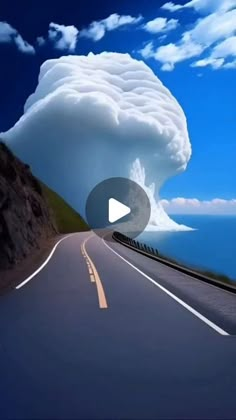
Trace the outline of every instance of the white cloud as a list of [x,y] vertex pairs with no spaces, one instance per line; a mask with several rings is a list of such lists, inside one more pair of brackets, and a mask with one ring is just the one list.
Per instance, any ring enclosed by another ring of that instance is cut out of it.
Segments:
[[[73,25],[67,26],[54,23],[53,22],[49,24],[48,37],[47,39],[51,42],[54,47],[55,48],[61,50],[67,50],[71,52],[75,51],[77,40],[79,33],[78,29],[74,26]],[[37,42],[40,47],[46,43],[46,39],[41,36],[37,38]]]
[[37,38],[37,43],[40,48],[42,46],[45,45],[46,41],[44,37],[42,36],[41,36]]
[[236,30],[236,9],[223,13],[214,13],[207,16],[197,21],[197,23],[194,28],[190,32],[186,32],[187,36],[191,38],[196,42],[202,44],[205,48],[210,46],[216,42],[225,39],[230,36],[234,34]]
[[135,17],[133,17],[129,15],[123,15],[113,14],[108,17],[109,18],[104,19],[105,25],[108,31],[114,30],[120,27],[120,26],[137,24],[138,23],[142,20],[142,17],[141,16]]
[[220,43],[213,49],[212,56],[218,58],[224,58],[230,56],[236,56],[236,36],[233,36],[229,38]]
[[103,23],[94,21],[94,22],[91,23],[87,29],[85,29],[81,30],[80,35],[80,36],[92,39],[95,41],[99,41],[100,40],[104,37],[106,32],[106,28],[104,24]]
[[150,42],[146,44],[143,48],[138,51],[142,56],[142,57],[146,59],[152,57],[153,57],[154,53],[154,47],[153,42]]
[[35,50],[33,46],[31,45],[21,37],[22,36],[18,34],[14,39],[14,41],[18,49],[23,53],[30,54],[34,54],[35,52]]
[[218,69],[222,67],[224,63],[224,59],[220,58],[217,58],[209,57],[197,61],[191,64],[192,67],[202,67],[211,66],[214,70]]
[[175,29],[178,25],[178,20],[176,19],[172,19],[168,20],[167,18],[159,17],[147,22],[144,26],[143,24],[143,29],[150,33],[154,34],[159,33],[163,33],[168,32]]
[[177,43],[171,43],[161,46],[156,49],[152,46],[152,51],[149,51],[149,57],[153,57],[162,64],[162,70],[173,70],[176,64],[190,58],[198,57],[206,50],[210,51],[208,58],[199,60],[192,66],[199,67],[203,67],[210,64],[213,68],[218,68],[222,67],[227,57],[234,55],[235,47],[236,17],[236,9],[223,12],[215,12],[203,18],[198,19],[192,29],[183,33],[180,39]]
[[191,0],[183,5],[172,3],[174,2],[169,2],[165,3],[162,7],[162,9],[167,10],[171,12],[174,12],[182,9],[191,8],[195,9],[198,12],[203,12],[203,13],[219,11],[227,11],[235,7],[236,7],[236,0]]
[[161,202],[168,214],[201,214],[218,215],[216,214],[223,215],[236,215],[236,199],[227,200],[223,199],[217,198],[207,201],[201,201],[195,198],[191,199],[179,197],[169,200],[161,200]]
[[168,2],[164,4],[161,8],[164,10],[171,11],[169,12],[174,12],[179,10],[183,8],[183,6],[178,4],[176,4],[172,2]]
[[236,60],[233,60],[233,61],[225,63],[224,66],[225,69],[236,69]]
[[153,58],[162,64],[161,69],[164,71],[172,71],[174,68],[176,63],[180,62],[187,59],[197,56],[203,51],[203,47],[200,44],[194,43],[191,39],[187,40],[187,39],[178,44],[170,43],[155,49],[153,42],[148,43],[144,48],[138,51],[142,56],[143,58],[147,59],[152,57]]
[[[121,176],[129,178],[131,165],[138,157],[147,175],[147,179],[155,182],[157,201],[155,205],[156,211],[152,216],[153,223],[165,225],[167,217],[159,202],[159,189],[167,179],[185,170],[191,155],[191,148],[185,114],[175,98],[143,61],[133,59],[129,54],[104,53],[95,55],[91,53],[87,56],[68,56],[46,61],[41,67],[38,85],[35,92],[27,100],[24,114],[14,127],[7,132],[0,135],[20,158],[30,164],[35,174],[64,197],[68,202],[83,214],[87,196],[94,186],[104,179]],[[155,189],[152,185],[151,192]]]
[[165,63],[161,66],[161,70],[164,71],[168,72],[173,71],[174,67],[173,63],[167,63],[169,62]]
[[90,24],[88,28],[83,29],[80,33],[80,36],[86,37],[95,40],[93,41],[98,41],[102,39],[107,31],[112,31],[117,29],[120,27],[127,25],[133,25],[137,24],[142,20],[142,16],[135,17],[128,15],[120,15],[115,13],[104,19],[99,21],[95,21]]
[[210,66],[215,70],[223,67],[224,68],[234,68],[235,66],[235,60],[227,62],[224,60],[230,57],[236,57],[236,36],[233,36],[229,38],[216,45],[213,49],[210,56],[203,59],[197,61],[192,64],[192,67],[201,67]]
[[9,24],[6,22],[0,22],[0,43],[13,43],[16,45],[17,49],[23,53],[29,54],[33,54],[36,52],[35,51],[34,47],[30,45],[27,41],[25,41],[15,28],[14,28]]
[[159,47],[154,54],[154,58],[162,64],[162,70],[173,70],[175,65],[175,64],[190,58],[197,56],[202,53],[203,49],[204,49],[202,45],[196,43],[189,39],[181,42],[177,45],[172,43]]

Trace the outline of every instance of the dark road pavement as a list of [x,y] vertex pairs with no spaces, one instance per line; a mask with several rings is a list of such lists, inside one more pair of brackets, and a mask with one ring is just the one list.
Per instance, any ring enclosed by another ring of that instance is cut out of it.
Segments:
[[80,233],[65,238],[58,246],[45,267],[35,276],[17,289],[0,298],[0,419],[214,419],[236,419],[236,338],[233,334],[236,303],[236,296],[190,278],[115,243],[107,242],[90,233]]

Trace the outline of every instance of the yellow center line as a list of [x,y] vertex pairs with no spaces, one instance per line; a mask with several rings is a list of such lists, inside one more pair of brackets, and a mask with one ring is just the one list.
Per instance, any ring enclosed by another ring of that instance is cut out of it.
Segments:
[[106,309],[109,307],[108,306],[105,294],[103,287],[102,282],[94,264],[87,252],[85,245],[87,242],[94,235],[90,235],[83,243],[81,247],[82,254],[83,253],[84,253],[87,260],[87,263],[89,263],[88,268],[90,264],[90,268],[92,272],[93,273],[89,273],[90,275],[90,280],[96,284],[98,296],[99,306],[102,309]]
[[93,274],[90,275],[91,282],[94,282],[95,284],[95,278]]

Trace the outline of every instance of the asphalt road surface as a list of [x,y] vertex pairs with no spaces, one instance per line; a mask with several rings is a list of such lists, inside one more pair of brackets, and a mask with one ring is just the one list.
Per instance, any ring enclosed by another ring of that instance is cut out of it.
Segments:
[[7,419],[219,419],[236,419],[236,357],[235,318],[236,296],[200,282],[115,243],[106,242],[90,233],[82,233],[66,237],[60,242],[41,271],[18,286],[15,290],[0,298],[0,419]]

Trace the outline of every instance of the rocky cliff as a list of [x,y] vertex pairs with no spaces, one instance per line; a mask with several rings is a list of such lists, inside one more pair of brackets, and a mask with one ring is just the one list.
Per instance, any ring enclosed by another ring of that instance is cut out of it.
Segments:
[[57,230],[52,212],[49,207],[39,182],[32,174],[29,166],[23,163],[14,156],[4,143],[0,142],[0,269],[8,269],[31,253],[34,249],[39,247],[42,240],[56,234]]

